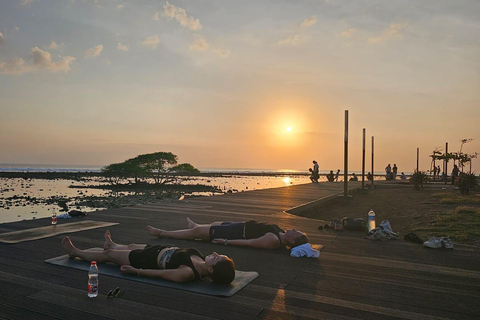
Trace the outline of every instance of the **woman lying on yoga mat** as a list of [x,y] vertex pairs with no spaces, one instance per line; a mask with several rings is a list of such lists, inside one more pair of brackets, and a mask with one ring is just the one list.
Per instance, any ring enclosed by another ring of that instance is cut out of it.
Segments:
[[195,240],[193,239],[209,240],[214,243],[218,243],[226,245],[239,246],[267,249],[277,249],[285,247],[292,248],[308,242],[308,238],[305,233],[293,229],[285,230],[274,224],[263,223],[252,220],[245,222],[215,222],[211,224],[198,224],[187,218],[188,225],[188,229],[169,231],[155,228],[151,226],[147,226],[148,233],[153,236],[167,238],[184,239]]
[[75,247],[68,236],[63,239],[62,246],[70,257],[77,257],[87,261],[95,261],[98,263],[110,262],[121,266],[120,268],[123,273],[134,274],[141,276],[160,278],[176,282],[183,282],[210,277],[214,283],[225,285],[231,283],[235,276],[235,268],[233,260],[224,255],[219,255],[215,252],[205,257],[196,248],[181,249],[177,247],[169,247],[161,245],[143,245],[137,244],[123,245],[115,243],[111,238],[110,231],[105,231],[105,238],[104,251],[91,251],[81,250]]

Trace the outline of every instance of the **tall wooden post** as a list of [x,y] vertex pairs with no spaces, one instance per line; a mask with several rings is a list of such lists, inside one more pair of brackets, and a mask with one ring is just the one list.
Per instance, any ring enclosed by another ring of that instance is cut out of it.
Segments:
[[[447,184],[447,180],[448,174],[447,175],[448,169],[448,162],[446,156],[445,158],[444,163],[444,168],[445,180],[445,184]],[[445,153],[445,157],[448,153],[448,142],[446,142]]]
[[363,141],[362,158],[362,189],[364,189],[365,177],[365,144],[366,130],[367,129],[363,128]]
[[419,170],[419,149],[417,146],[417,160],[416,171],[418,174]]
[[348,195],[348,110],[345,110],[345,129],[344,150],[344,196],[347,197]]
[[374,136],[372,136],[372,140],[371,155],[371,170],[372,178],[371,182],[372,190],[374,187]]

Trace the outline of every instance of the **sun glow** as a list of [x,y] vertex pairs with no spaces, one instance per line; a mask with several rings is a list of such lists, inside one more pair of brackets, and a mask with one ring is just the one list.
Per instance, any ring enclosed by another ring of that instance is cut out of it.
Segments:
[[289,132],[293,131],[292,130],[292,129],[289,125],[287,128],[286,126],[286,131]]

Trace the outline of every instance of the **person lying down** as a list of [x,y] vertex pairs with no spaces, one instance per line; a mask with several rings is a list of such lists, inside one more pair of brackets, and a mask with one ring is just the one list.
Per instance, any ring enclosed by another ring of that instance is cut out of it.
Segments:
[[234,261],[226,255],[220,255],[215,252],[205,257],[196,248],[188,248],[184,249],[177,247],[170,247],[162,245],[131,244],[127,245],[118,244],[113,241],[109,229],[105,233],[104,251],[92,251],[82,250],[75,247],[67,235],[62,241],[62,246],[68,255],[72,258],[76,257],[89,262],[94,261],[101,263],[109,262],[118,265],[123,273],[147,277],[158,278],[176,282],[185,282],[199,279],[203,280],[209,277],[215,284],[224,285],[230,284],[234,280],[235,274],[235,268]]

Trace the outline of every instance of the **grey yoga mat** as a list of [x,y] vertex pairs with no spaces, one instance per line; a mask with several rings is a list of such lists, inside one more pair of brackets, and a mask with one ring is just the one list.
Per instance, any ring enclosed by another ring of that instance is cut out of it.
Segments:
[[[124,274],[120,271],[120,267],[116,265],[108,263],[103,263],[98,266],[100,275],[101,274],[132,280],[161,286],[210,295],[220,296],[224,296],[228,297],[233,295],[259,276],[257,272],[249,272],[236,270],[235,280],[229,285],[216,285],[212,283],[210,279],[192,281],[185,283],[178,283],[161,279],[142,277],[134,275]],[[72,268],[87,272],[90,266],[90,263],[77,258],[73,259],[66,255],[61,256],[45,260],[45,262],[50,264]],[[104,250],[100,248],[92,248],[91,250]]]
[[65,233],[70,233],[115,225],[119,224],[117,223],[88,220],[82,220],[84,221],[74,222],[59,223],[56,225],[52,225],[9,232],[3,233],[0,234],[0,243],[13,244],[21,242],[34,240],[46,238]]

